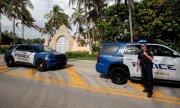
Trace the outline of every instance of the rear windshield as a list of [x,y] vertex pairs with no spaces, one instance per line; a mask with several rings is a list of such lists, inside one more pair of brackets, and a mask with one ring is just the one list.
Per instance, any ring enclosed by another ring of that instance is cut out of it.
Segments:
[[101,54],[113,54],[117,52],[117,51],[120,46],[121,45],[115,44],[117,45],[102,45],[101,50]]

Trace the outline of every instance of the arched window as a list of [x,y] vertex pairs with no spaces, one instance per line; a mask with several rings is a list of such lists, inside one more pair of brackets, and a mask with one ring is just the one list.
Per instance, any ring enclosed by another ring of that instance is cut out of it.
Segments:
[[68,42],[66,38],[66,37],[63,36],[61,37],[57,40],[56,47],[56,51],[59,52],[64,53],[68,51]]

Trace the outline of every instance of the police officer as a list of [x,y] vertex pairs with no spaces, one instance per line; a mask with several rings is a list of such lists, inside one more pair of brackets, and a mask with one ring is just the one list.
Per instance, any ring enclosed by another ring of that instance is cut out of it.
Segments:
[[153,66],[152,59],[153,61],[153,55],[147,48],[146,44],[141,44],[141,49],[142,49],[138,54],[138,59],[137,64],[139,68],[140,65],[142,74],[142,80],[144,84],[144,88],[143,92],[147,92],[147,97],[151,98],[152,94],[153,94],[152,89],[153,91],[153,74],[152,70]]

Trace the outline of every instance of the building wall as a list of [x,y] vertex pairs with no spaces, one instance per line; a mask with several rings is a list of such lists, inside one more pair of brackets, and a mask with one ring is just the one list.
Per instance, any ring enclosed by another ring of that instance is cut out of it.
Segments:
[[[51,39],[49,42],[49,47],[50,47],[55,50],[56,50],[56,47],[58,39],[63,36],[67,39],[68,43],[68,51],[89,51],[89,47],[79,47],[76,40],[73,38],[67,29],[66,26],[62,25],[57,32]],[[45,43],[45,45],[48,45],[48,40],[46,40]]]

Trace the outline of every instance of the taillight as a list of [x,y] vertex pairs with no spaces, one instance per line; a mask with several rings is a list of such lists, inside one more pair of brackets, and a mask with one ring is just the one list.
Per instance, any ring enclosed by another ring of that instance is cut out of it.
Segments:
[[100,53],[98,53],[97,58],[97,64],[100,60]]

